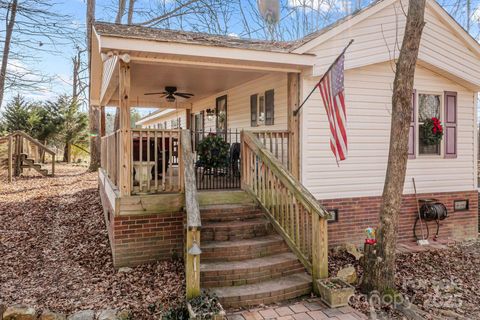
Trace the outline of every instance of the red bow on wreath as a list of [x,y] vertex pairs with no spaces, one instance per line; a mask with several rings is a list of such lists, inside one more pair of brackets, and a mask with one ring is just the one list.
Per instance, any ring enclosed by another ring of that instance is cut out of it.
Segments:
[[441,133],[443,132],[443,128],[439,119],[435,117],[432,117],[433,126],[432,130],[433,134],[436,134],[437,132]]

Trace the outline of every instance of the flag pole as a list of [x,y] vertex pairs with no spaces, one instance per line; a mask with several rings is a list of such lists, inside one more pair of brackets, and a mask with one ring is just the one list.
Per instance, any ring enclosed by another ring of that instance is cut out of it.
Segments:
[[318,86],[323,80],[340,58],[354,41],[354,39],[351,39],[350,41],[340,54],[337,57],[314,87],[312,89],[308,95],[296,110],[294,110],[293,115],[296,116],[299,112],[303,106],[313,93]]

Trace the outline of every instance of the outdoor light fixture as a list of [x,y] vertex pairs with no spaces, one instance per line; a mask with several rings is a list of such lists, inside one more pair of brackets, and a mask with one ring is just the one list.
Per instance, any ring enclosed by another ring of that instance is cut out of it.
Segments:
[[208,108],[206,111],[207,116],[207,120],[209,121],[213,121],[215,116],[215,111],[212,109]]
[[189,248],[188,253],[188,254],[193,256],[193,268],[195,280],[197,277],[197,271],[196,264],[197,256],[199,256],[202,252],[196,241],[197,240],[194,240],[192,246]]

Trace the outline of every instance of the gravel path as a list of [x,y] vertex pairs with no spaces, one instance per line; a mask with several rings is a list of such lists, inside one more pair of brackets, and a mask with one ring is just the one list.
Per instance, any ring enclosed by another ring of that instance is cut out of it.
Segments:
[[118,273],[113,267],[110,249],[97,187],[96,173],[88,173],[84,167],[58,165],[56,178],[41,177],[33,173],[20,178],[10,184],[6,183],[5,174],[0,176],[0,304],[24,303],[40,309],[49,309],[53,311],[70,312],[86,309],[104,309],[109,307],[132,310],[135,319],[156,319],[161,310],[182,300],[184,296],[184,284],[183,265],[179,260],[138,267],[127,273]]

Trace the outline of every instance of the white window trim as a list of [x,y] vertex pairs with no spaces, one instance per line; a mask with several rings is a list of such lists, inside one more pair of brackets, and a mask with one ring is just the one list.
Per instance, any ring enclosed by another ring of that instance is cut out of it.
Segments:
[[423,90],[418,90],[417,88],[416,92],[415,103],[416,103],[415,110],[415,117],[416,129],[415,127],[416,135],[415,148],[416,148],[415,152],[417,156],[423,159],[433,159],[444,158],[444,136],[440,143],[440,152],[437,154],[420,154],[420,132],[419,109],[419,95],[423,94],[432,95],[438,95],[440,98],[440,121],[444,127],[444,92],[433,91]]

